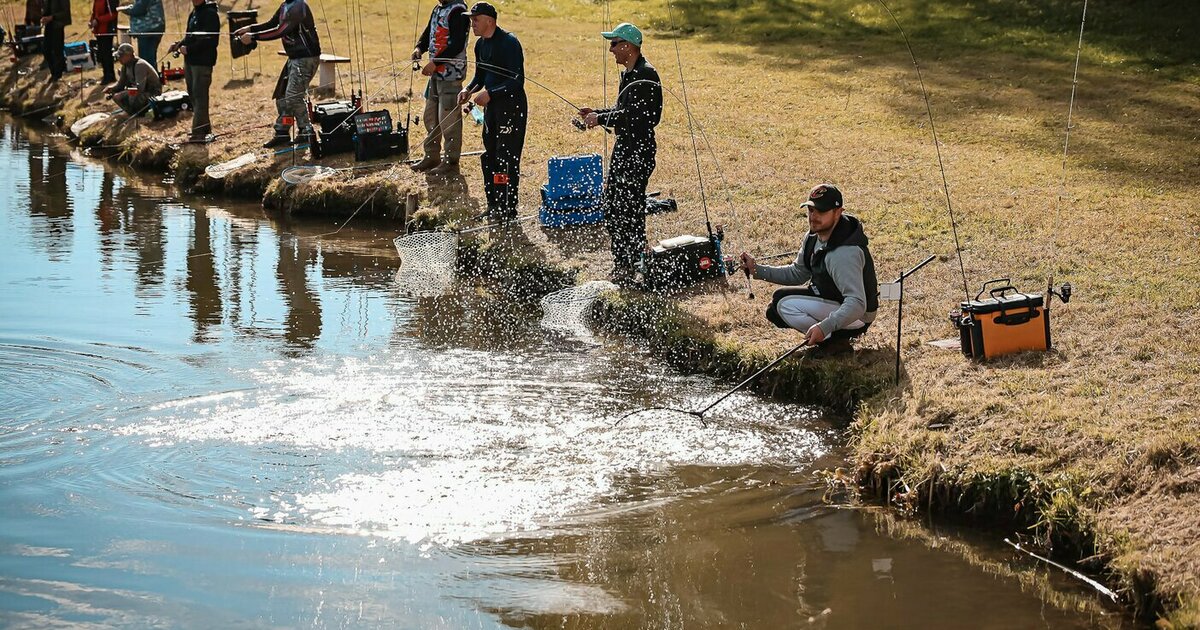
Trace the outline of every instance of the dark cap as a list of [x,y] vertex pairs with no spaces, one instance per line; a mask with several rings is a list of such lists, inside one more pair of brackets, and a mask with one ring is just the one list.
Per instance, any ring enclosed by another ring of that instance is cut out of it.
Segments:
[[811,207],[819,211],[826,211],[843,207],[843,199],[841,191],[831,184],[819,184],[811,189],[807,201],[801,204],[802,207]]
[[478,2],[471,6],[470,11],[465,14],[467,17],[480,15],[492,17],[493,19],[497,19],[498,17],[497,11],[494,6],[487,2]]

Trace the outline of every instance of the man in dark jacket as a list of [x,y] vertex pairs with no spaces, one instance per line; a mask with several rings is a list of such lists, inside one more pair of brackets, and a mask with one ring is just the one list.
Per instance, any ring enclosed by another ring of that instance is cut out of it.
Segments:
[[844,212],[842,193],[832,184],[820,184],[810,191],[808,200],[801,206],[806,208],[810,230],[796,259],[790,266],[759,266],[748,253],[741,253],[742,266],[756,277],[776,284],[796,286],[809,282],[809,287],[777,290],[766,312],[766,318],[778,327],[800,329],[809,345],[821,344],[821,354],[834,354],[851,351],[850,339],[864,333],[875,319],[878,306],[878,285],[874,266],[862,224],[858,219]]
[[284,0],[279,9],[268,22],[240,28],[234,34],[240,37],[243,44],[249,45],[251,41],[267,41],[281,39],[288,58],[277,82],[274,93],[278,114],[274,129],[274,135],[263,148],[273,148],[290,143],[289,129],[285,122],[285,117],[294,118],[298,131],[296,142],[315,148],[318,141],[309,119],[305,99],[306,91],[318,68],[321,52],[320,43],[313,15],[305,0]]
[[72,23],[71,14],[70,0],[44,0],[41,21],[43,28],[43,44],[45,60],[51,74],[50,78],[52,82],[59,80],[66,69],[66,64],[64,48],[65,40],[65,27]]
[[[433,174],[445,174],[458,171],[462,137],[461,110],[456,101],[466,73],[466,47],[470,19],[466,16],[467,8],[463,0],[439,0],[432,11],[428,25],[418,41],[411,56],[414,61],[421,59],[424,53],[429,53],[430,61],[421,68],[422,74],[429,77],[424,97],[425,101],[424,115],[427,134],[423,143],[424,159],[411,167],[416,171],[432,170]],[[445,154],[442,158],[443,140]]]
[[488,2],[476,2],[469,14],[473,33],[479,37],[475,45],[476,69],[472,81],[459,93],[458,102],[461,106],[470,100],[475,106],[484,107],[483,153],[481,161],[489,218],[505,221],[517,216],[521,158],[528,119],[528,106],[524,85],[523,49],[515,35],[497,26],[497,10]]
[[610,43],[610,50],[618,64],[625,68],[621,76],[616,106],[599,110],[581,109],[579,113],[589,128],[599,125],[613,129],[616,137],[604,191],[603,204],[614,264],[611,276],[612,281],[620,285],[628,285],[633,281],[636,267],[646,247],[646,187],[656,165],[656,146],[655,127],[661,120],[663,103],[661,82],[655,69],[641,54],[642,32],[633,24],[621,23],[613,31],[601,33]]
[[220,25],[220,20],[216,3],[209,0],[192,0],[193,9],[188,19],[186,36],[170,46],[169,52],[183,54],[185,63],[185,77],[188,94],[191,98],[193,109],[192,126],[188,142],[206,142],[211,130],[209,111],[209,92],[212,80],[213,68],[216,64]]

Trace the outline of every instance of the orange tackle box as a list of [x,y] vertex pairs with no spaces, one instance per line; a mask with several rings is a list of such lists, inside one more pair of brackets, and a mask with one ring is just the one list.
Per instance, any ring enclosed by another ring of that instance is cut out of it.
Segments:
[[951,320],[958,327],[963,355],[976,359],[986,360],[1018,352],[1036,350],[1045,351],[1051,348],[1050,311],[1045,307],[1043,295],[1022,293],[1012,286],[1010,279],[1003,278],[987,281],[973,300],[961,302],[959,310],[951,313]]

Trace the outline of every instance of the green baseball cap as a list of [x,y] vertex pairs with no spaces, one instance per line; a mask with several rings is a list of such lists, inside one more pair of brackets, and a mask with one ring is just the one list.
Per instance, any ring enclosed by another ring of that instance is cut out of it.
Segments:
[[640,48],[642,46],[643,38],[642,32],[634,25],[626,22],[618,25],[611,31],[601,33],[603,37],[610,40],[619,39],[629,42]]

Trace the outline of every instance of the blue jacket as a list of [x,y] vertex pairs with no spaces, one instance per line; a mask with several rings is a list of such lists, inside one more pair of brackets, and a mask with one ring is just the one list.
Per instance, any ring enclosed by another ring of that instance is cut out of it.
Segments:
[[135,36],[139,34],[154,34],[161,35],[165,31],[166,23],[163,7],[162,0],[135,0],[127,11],[130,18],[130,33]]

